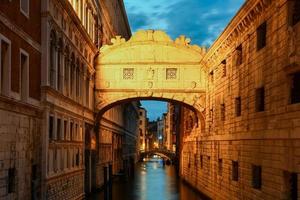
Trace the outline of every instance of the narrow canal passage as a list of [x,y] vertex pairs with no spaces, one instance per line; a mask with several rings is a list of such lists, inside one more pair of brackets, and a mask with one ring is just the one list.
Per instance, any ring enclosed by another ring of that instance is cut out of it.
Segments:
[[[156,158],[152,158],[145,162],[137,163],[135,171],[135,176],[132,178],[127,180],[121,179],[115,180],[113,184],[113,200],[203,200],[208,199],[203,197],[189,186],[177,177],[174,166],[170,166],[164,165],[161,159]],[[92,195],[88,200],[104,200],[104,192],[99,192]]]

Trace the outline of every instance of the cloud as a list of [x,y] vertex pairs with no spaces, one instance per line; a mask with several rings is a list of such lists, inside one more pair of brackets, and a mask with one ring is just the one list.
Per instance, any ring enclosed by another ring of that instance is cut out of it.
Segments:
[[159,29],[165,31],[174,39],[183,34],[192,39],[192,43],[206,46],[210,46],[213,42],[224,29],[230,20],[244,2],[246,0],[217,0],[213,1],[209,0],[175,0],[171,1],[165,0],[153,0],[149,1],[131,0],[124,0],[131,25],[132,32],[136,32],[139,29]]

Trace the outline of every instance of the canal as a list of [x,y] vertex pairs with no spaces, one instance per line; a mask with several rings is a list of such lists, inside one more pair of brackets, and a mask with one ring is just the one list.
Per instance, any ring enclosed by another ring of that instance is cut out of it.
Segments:
[[[177,176],[174,166],[170,166],[164,165],[161,159],[157,158],[152,158],[144,162],[137,164],[135,170],[135,176],[129,179],[119,178],[115,179],[113,183],[113,188],[112,199],[115,200],[203,200],[207,199],[200,194],[194,190]],[[88,200],[104,200],[104,192],[98,192],[90,196]]]

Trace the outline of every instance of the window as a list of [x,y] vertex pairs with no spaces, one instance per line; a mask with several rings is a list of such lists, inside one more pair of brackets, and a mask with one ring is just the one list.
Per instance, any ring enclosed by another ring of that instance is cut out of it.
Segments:
[[66,141],[67,137],[67,127],[68,123],[67,120],[64,120],[64,138]]
[[69,49],[70,48],[66,47],[65,52],[64,68],[64,81],[65,93],[68,97],[69,93]]
[[1,85],[0,90],[1,88],[1,94],[5,95],[9,95],[10,85],[9,87],[10,77],[10,66],[11,48],[10,43],[7,42],[3,40],[1,40],[1,48],[0,46],[1,54]]
[[61,37],[58,42],[58,46],[57,61],[57,73],[58,71],[57,80],[57,87],[59,91],[62,91],[62,83],[63,79],[62,78],[63,76],[62,71],[62,67],[61,63],[63,50],[63,43]]
[[218,175],[221,176],[222,175],[223,165],[223,160],[219,158],[218,161]]
[[53,130],[54,122],[53,124],[54,120],[54,117],[53,116],[49,116],[49,124],[47,125],[49,125],[48,129],[49,127],[48,132],[49,130],[48,136],[49,134],[49,139],[53,139]]
[[257,50],[259,50],[266,46],[266,37],[267,25],[265,21],[264,23],[263,23],[258,27],[256,33],[257,31]]
[[76,88],[76,99],[79,100],[79,94],[80,80],[80,73],[79,66],[79,62],[77,62],[76,70],[75,74],[76,72],[76,78],[75,76],[76,80],[76,84],[75,82]]
[[209,79],[212,84],[214,81],[214,72],[212,70],[209,74]]
[[85,91],[86,95],[85,93],[86,97],[86,100],[85,98],[86,101],[86,105],[85,103],[86,107],[89,107],[89,94],[90,96],[89,92],[90,84],[89,76],[87,73],[86,82],[85,86],[86,85]]
[[21,70],[20,79],[21,77],[20,82],[21,96],[21,100],[26,101],[28,100],[29,94],[29,61],[28,54],[23,51],[21,51],[20,56],[20,72]]
[[203,169],[203,155],[200,155],[200,168]]
[[8,193],[13,193],[15,190],[15,185],[16,169],[14,168],[9,168],[8,171]]
[[29,17],[29,0],[20,0],[20,9],[23,14],[28,17]]
[[226,59],[225,61],[224,59],[221,63],[222,71],[222,77],[225,77],[227,73]]
[[238,181],[239,176],[238,169],[239,165],[238,167],[238,161],[232,161],[232,180],[234,181]]
[[261,189],[262,182],[261,167],[262,166],[252,165],[252,187],[256,189]]
[[242,64],[243,62],[243,58],[242,60],[243,54],[242,49],[242,45],[239,45],[236,49],[236,66],[238,66]]
[[61,119],[58,118],[57,121],[57,139],[60,140],[62,139],[61,128]]
[[286,194],[285,199],[296,200],[298,199],[298,174],[296,173],[285,171],[284,172],[284,178],[285,194]]
[[78,148],[76,155],[76,166],[79,166],[80,162],[80,153]]
[[298,0],[292,0],[290,1],[291,5],[290,10],[291,15],[290,13],[291,19],[291,25],[293,26],[297,24],[300,20],[300,1]]
[[291,82],[291,104],[298,103],[300,103],[300,72],[293,74]]
[[237,97],[236,99],[235,97],[235,108],[236,116],[241,116],[241,97]]
[[54,31],[51,31],[50,38],[50,54],[49,58],[50,60],[49,65],[50,63],[49,69],[50,69],[49,73],[50,85],[53,89],[54,88],[56,87],[56,35]]
[[220,115],[221,121],[225,121],[225,104],[221,104],[220,107]]
[[255,100],[256,107],[256,111],[259,112],[264,111],[265,109],[265,92],[264,87],[260,87],[262,88],[257,88],[256,91],[256,97],[255,95],[256,101]]
[[73,134],[73,122],[70,122],[70,140],[73,140],[74,139]]

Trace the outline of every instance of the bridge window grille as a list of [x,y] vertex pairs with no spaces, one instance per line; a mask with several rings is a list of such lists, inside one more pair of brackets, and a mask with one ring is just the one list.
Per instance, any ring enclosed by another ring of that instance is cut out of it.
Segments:
[[222,159],[218,159],[218,175],[221,176],[222,175],[223,165],[223,160]]
[[241,116],[241,97],[237,97],[236,99],[235,97],[235,106],[236,116]]
[[16,169],[14,168],[9,168],[8,171],[8,193],[13,193],[15,190],[16,173]]
[[256,33],[257,31],[257,50],[259,50],[265,47],[266,45],[266,39],[267,25],[265,21],[264,23],[263,23],[258,27]]
[[243,58],[242,60],[243,54],[242,49],[242,45],[239,45],[236,49],[236,66],[238,66],[242,64],[243,62]]
[[177,77],[177,69],[175,68],[167,68],[166,71],[166,78],[167,80],[176,79]]
[[259,112],[260,112],[265,110],[265,91],[264,87],[260,87],[262,88],[257,88],[256,91],[256,97],[255,95],[256,101],[255,100],[256,105],[256,111]]
[[123,71],[123,79],[128,80],[134,79],[134,68],[124,68]]
[[300,103],[300,72],[297,72],[299,73],[295,73],[292,77],[291,84],[291,102],[292,104],[296,103]]
[[238,161],[232,161],[232,180],[234,181],[238,181],[239,177],[239,173],[238,170],[239,172],[238,167],[239,169]]
[[256,189],[261,189],[262,181],[262,170],[261,166],[253,165],[252,166],[252,187]]

